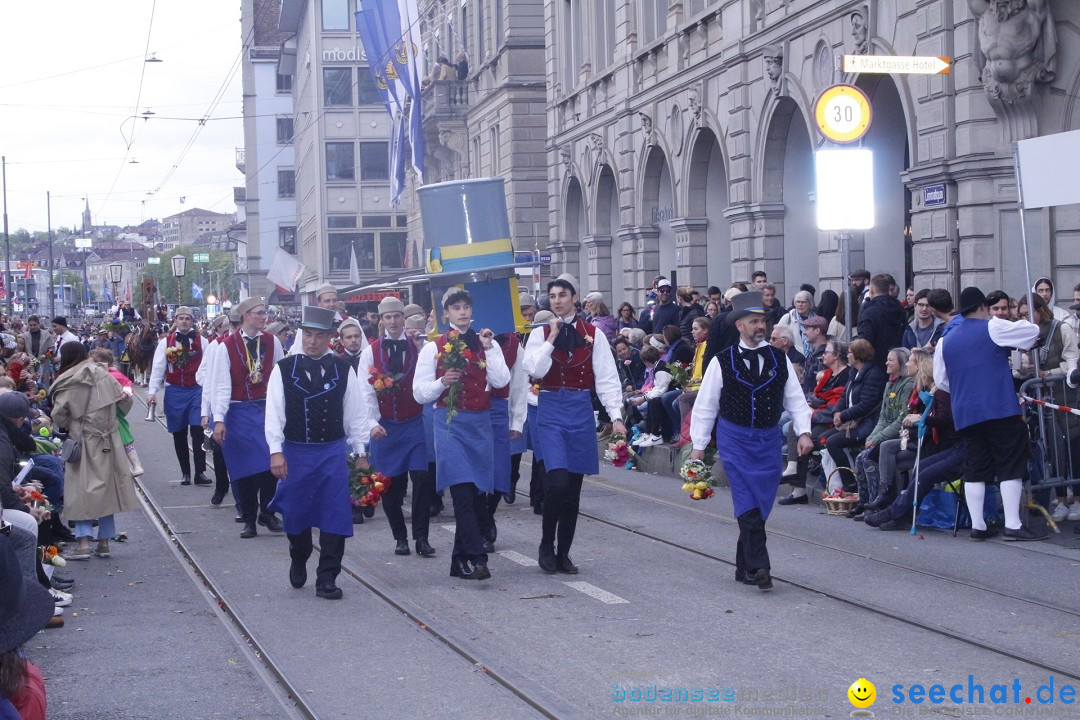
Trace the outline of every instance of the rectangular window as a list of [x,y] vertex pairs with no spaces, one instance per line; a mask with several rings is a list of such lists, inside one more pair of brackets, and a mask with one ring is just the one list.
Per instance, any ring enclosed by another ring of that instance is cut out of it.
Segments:
[[607,67],[614,63],[616,39],[615,29],[616,25],[615,14],[615,8],[613,3],[599,3],[596,7],[596,20],[595,24],[596,38],[597,63],[598,69]]
[[383,104],[385,96],[384,92],[379,90],[370,71],[367,67],[358,68],[357,87],[358,105],[379,104]]
[[279,226],[279,247],[291,254],[296,254],[296,226]]
[[571,90],[579,85],[580,80],[578,76],[582,58],[581,35],[583,31],[581,20],[581,3],[577,0],[564,0],[563,7],[563,28],[562,45],[565,52],[563,60],[564,88]]
[[499,155],[501,146],[500,143],[500,136],[499,127],[496,126],[489,129],[490,138],[491,158],[491,175],[497,175],[500,171]]
[[327,142],[326,147],[326,177],[327,181],[340,180],[355,180],[355,167],[354,146],[352,142]]
[[350,248],[355,251],[358,267],[361,271],[373,271],[375,267],[374,245],[375,241],[375,234],[363,232],[337,232],[328,234],[329,252],[329,271],[349,271],[350,263]]
[[352,106],[352,77],[351,68],[328,67],[323,69],[323,84],[324,106]]
[[408,216],[404,214],[398,214],[396,217],[396,226],[402,228],[407,227],[408,223]]
[[642,0],[642,35],[645,42],[650,42],[661,37],[666,32],[667,24],[667,14],[671,0]]
[[[503,4],[504,0],[494,0],[495,10],[494,28],[495,38],[495,52],[498,53],[505,41],[504,17],[503,12]],[[611,5],[614,9],[614,3],[602,3],[606,5]]]
[[277,117],[276,122],[277,145],[287,145],[292,144],[294,129],[294,119],[291,117]]
[[389,180],[389,143],[383,142],[360,142],[360,180]]
[[276,92],[280,94],[292,94],[292,75],[277,73],[276,78]]
[[381,232],[379,236],[380,246],[380,266],[382,270],[393,269],[400,269],[405,267],[405,259],[407,232]]
[[291,169],[278,169],[277,176],[278,198],[288,198],[295,197],[295,170]]
[[387,215],[367,215],[362,217],[362,228],[387,228],[391,227],[391,216]]
[[349,30],[349,15],[348,0],[322,0],[322,30]]
[[357,227],[356,220],[356,216],[352,215],[331,215],[327,217],[327,227],[331,229],[353,229]]

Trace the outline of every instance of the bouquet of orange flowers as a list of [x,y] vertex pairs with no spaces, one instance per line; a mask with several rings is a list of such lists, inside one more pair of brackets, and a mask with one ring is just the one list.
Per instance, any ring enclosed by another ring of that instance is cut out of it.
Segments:
[[349,479],[351,506],[362,508],[365,516],[371,517],[382,496],[389,489],[392,479],[380,473],[373,467],[364,470],[356,469],[355,464],[355,459],[350,456],[350,474]]
[[384,372],[380,372],[373,364],[369,370],[369,376],[368,381],[373,387],[377,395],[382,395],[396,392],[399,388],[398,381],[402,378],[400,374],[396,376]]
[[[477,360],[477,353],[469,349],[457,329],[452,329],[447,336],[447,340],[437,351],[436,358],[439,368],[445,372],[449,370],[458,370],[464,372],[469,365]],[[449,386],[446,399],[447,415],[447,425],[458,412],[457,408],[460,394],[463,386],[460,381]],[[480,360],[475,363],[482,369],[486,367],[486,363]]]

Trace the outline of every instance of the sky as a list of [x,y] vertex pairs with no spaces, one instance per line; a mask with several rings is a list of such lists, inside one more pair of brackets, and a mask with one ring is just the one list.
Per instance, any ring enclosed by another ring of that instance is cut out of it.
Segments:
[[[38,0],[0,3],[0,27],[6,28],[0,51],[0,151],[7,161],[7,201],[10,230],[44,231],[47,227],[46,192],[50,190],[52,227],[81,225],[84,198],[88,198],[94,224],[130,225],[197,207],[220,212],[235,213],[232,187],[244,185],[243,175],[235,168],[235,149],[244,145],[242,119],[240,2],[233,0]],[[150,53],[163,62],[143,62]],[[200,128],[198,118],[211,118]]]

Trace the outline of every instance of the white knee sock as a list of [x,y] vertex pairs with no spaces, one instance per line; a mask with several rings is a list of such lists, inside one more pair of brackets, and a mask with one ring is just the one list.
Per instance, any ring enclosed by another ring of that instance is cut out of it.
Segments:
[[1019,478],[1000,482],[1000,489],[1004,511],[1006,528],[1014,530],[1020,529],[1022,525],[1020,517],[1020,504],[1023,488],[1023,484]]
[[790,475],[796,474],[797,470],[797,461],[789,461],[787,464],[785,469],[782,474],[785,476]]
[[985,496],[985,483],[979,482],[977,483],[969,482],[965,484],[964,490],[967,508],[971,517],[972,529],[985,531],[987,529],[984,518],[983,507]]

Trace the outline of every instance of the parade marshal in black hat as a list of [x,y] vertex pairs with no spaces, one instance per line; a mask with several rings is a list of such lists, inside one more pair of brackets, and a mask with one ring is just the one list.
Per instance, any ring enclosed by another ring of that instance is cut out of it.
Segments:
[[303,588],[307,578],[306,564],[313,550],[312,528],[319,528],[321,549],[316,581],[316,595],[329,600],[343,597],[335,582],[341,568],[345,539],[353,535],[347,457],[350,448],[360,456],[366,455],[364,432],[369,425],[366,410],[361,400],[358,381],[350,365],[338,359],[329,349],[335,316],[334,310],[310,306],[303,308],[303,336],[301,352],[276,362],[269,379],[264,431],[270,454],[270,470],[279,482],[269,508],[282,514],[289,543],[291,561],[289,579],[294,588]]
[[740,532],[736,553],[736,580],[766,590],[772,589],[771,566],[766,546],[765,524],[776,497],[783,470],[781,433],[778,425],[781,413],[787,411],[792,417],[799,455],[807,455],[813,449],[810,434],[811,413],[792,365],[783,352],[774,348],[765,341],[767,319],[761,291],[742,292],[731,299],[733,307],[729,320],[739,332],[739,342],[719,352],[708,364],[696,399],[691,417],[692,458],[702,460],[715,431],[717,456],[728,479]]

